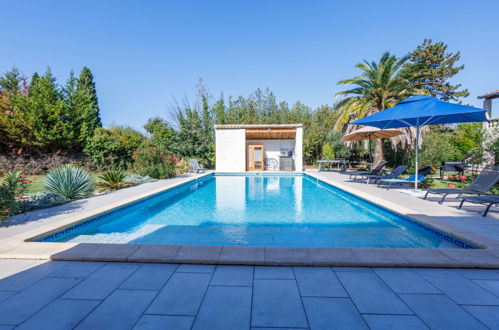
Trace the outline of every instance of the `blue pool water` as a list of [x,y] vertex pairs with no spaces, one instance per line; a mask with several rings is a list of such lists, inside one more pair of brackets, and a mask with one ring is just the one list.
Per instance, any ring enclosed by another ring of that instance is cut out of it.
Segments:
[[100,216],[85,223],[42,239],[46,241],[143,244],[222,245],[255,246],[323,247],[376,247],[449,248],[470,247],[457,240],[419,225],[406,218],[370,203],[306,175],[212,175],[194,182],[188,183],[136,203]]

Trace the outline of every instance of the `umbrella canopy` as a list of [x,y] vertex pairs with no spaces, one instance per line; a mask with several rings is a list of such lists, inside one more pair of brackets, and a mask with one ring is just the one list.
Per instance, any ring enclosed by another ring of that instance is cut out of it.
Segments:
[[351,124],[374,126],[381,129],[407,127],[419,127],[427,125],[470,122],[477,122],[486,121],[486,110],[462,105],[445,102],[433,97],[421,95],[416,95],[400,102],[395,106],[372,115],[353,122]]
[[[365,117],[349,124],[372,126],[382,129],[391,128],[412,127],[416,127],[416,157],[415,161],[416,179],[418,176],[418,156],[420,128],[422,126],[428,125],[469,122],[481,122],[487,120],[486,114],[486,110],[462,105],[445,102],[433,97],[421,95],[417,95],[400,102],[396,106],[379,112],[370,116]],[[415,189],[417,189],[417,178],[415,181]]]
[[359,129],[354,131],[342,137],[341,140],[345,142],[348,141],[358,141],[375,139],[382,138],[388,138],[400,135],[402,132],[398,130],[392,129],[383,130],[376,127],[368,126]]

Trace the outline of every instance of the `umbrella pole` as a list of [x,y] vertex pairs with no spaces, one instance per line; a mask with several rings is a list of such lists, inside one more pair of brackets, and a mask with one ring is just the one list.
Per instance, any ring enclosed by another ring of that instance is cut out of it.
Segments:
[[419,164],[418,166],[419,148],[419,142],[420,128],[418,125],[416,128],[416,143],[415,166],[415,190],[419,189],[418,188],[418,170]]

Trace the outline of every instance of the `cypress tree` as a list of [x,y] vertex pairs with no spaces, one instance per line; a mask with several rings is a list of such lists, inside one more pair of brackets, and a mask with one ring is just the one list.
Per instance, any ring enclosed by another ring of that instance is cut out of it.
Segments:
[[93,75],[89,68],[84,67],[80,74],[76,85],[75,100],[75,110],[78,115],[80,125],[78,141],[84,145],[92,136],[95,129],[102,126],[100,116],[97,94]]

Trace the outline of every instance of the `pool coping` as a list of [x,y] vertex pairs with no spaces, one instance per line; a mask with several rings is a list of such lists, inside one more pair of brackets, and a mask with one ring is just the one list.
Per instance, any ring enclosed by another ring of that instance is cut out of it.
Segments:
[[33,239],[74,225],[110,211],[213,174],[209,172],[204,174],[184,179],[172,184],[167,184],[163,187],[92,210],[79,213],[62,220],[10,237],[0,248],[0,258],[9,259],[32,259],[55,260],[138,262],[250,265],[298,266],[405,267],[487,268],[499,268],[499,241],[489,238],[388,201],[329,179],[313,172],[294,172],[294,174],[305,174],[389,210],[410,218],[424,225],[478,247],[481,249],[406,248],[351,248],[319,247],[315,248],[285,247],[212,246],[180,245],[85,243],[33,242]]

